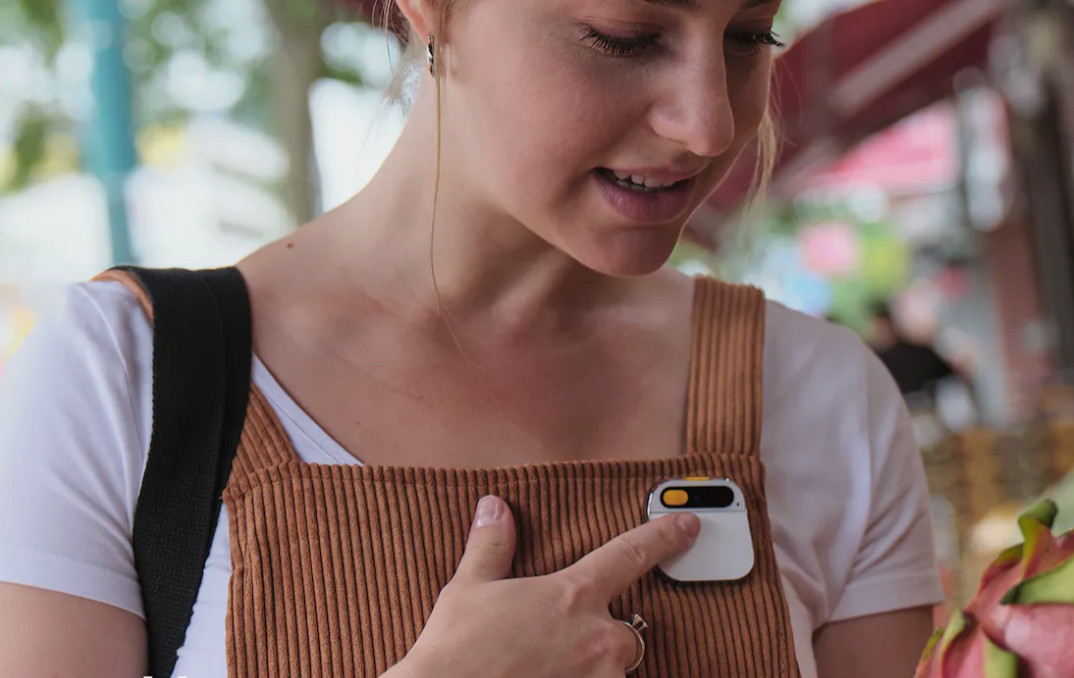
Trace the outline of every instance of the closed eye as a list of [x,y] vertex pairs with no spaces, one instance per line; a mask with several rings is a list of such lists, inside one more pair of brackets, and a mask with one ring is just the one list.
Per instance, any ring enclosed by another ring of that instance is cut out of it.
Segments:
[[[660,40],[660,33],[648,33],[636,35],[620,36],[601,32],[591,26],[585,26],[584,39],[599,51],[609,56],[620,58],[639,56],[658,45]],[[766,47],[784,48],[786,44],[779,40],[779,36],[772,31],[756,32],[739,31],[727,33],[727,41],[735,45],[729,50],[738,55],[750,55],[758,53]]]
[[586,29],[585,39],[599,51],[613,57],[628,57],[640,55],[658,44],[660,36],[656,33],[652,33],[630,36],[619,36],[603,33],[588,25]]
[[766,31],[764,32],[732,32],[727,34],[728,41],[737,44],[737,49],[733,50],[736,54],[751,55],[759,52],[766,47],[785,48],[787,44],[779,40],[779,36],[772,31]]

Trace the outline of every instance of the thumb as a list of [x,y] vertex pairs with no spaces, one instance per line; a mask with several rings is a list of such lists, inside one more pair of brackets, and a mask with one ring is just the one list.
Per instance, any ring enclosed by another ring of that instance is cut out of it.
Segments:
[[515,528],[512,514],[508,505],[503,500],[491,495],[482,498],[478,504],[467,542],[466,549],[456,574],[456,578],[483,581],[491,581],[505,578],[509,575],[515,550]]

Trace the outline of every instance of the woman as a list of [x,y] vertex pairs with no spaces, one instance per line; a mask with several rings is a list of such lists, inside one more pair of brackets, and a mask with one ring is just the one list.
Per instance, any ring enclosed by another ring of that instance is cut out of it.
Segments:
[[[491,469],[529,464],[672,458],[685,453],[695,283],[664,266],[689,216],[716,186],[766,118],[777,2],[761,0],[459,0],[396,0],[421,47],[428,39],[430,60],[401,139],[371,184],[351,201],[239,263],[253,304],[254,380],[301,460],[319,463]],[[59,317],[43,322],[10,367],[0,403],[0,582],[0,675],[141,676],[145,665],[145,631],[130,549],[130,525],[151,428],[152,331],[133,294],[116,282],[75,285]],[[797,664],[805,678],[902,678],[909,675],[930,630],[929,606],[942,598],[933,565],[925,481],[896,388],[877,361],[852,335],[770,303],[763,308],[763,420],[759,451],[767,469],[767,512]],[[697,521],[662,520],[630,530],[571,566],[549,576],[509,578],[516,524],[501,498],[481,501],[463,560],[410,652],[386,676],[623,676],[641,648],[634,633],[609,614],[607,603],[659,563],[688,549],[698,531]],[[222,515],[175,675],[223,676],[237,609],[228,614],[229,523]]]

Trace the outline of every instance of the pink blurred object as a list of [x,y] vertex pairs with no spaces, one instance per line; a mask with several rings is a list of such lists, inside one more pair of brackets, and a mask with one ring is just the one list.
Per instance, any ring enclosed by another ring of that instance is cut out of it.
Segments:
[[958,130],[953,108],[945,105],[932,107],[915,114],[896,124],[867,138],[827,167],[786,177],[786,190],[793,194],[808,191],[843,192],[874,188],[891,195],[909,195],[932,191],[938,186],[952,185],[957,179],[959,163],[957,143]]
[[806,226],[801,233],[800,240],[805,265],[812,272],[826,276],[843,276],[852,274],[857,270],[861,262],[861,248],[860,239],[855,227],[849,223],[838,221],[825,221]]
[[1071,678],[1074,674],[1074,532],[1055,538],[1050,531],[1057,510],[1053,502],[1043,501],[1030,508],[1018,521],[1025,541],[1023,545],[1004,551],[983,575],[978,593],[964,611],[956,612],[947,628],[938,630],[930,641],[914,678]]

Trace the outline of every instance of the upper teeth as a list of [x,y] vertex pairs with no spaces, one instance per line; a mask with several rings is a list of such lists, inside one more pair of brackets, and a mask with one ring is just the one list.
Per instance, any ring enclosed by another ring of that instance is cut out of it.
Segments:
[[613,171],[614,176],[621,181],[627,181],[639,186],[644,186],[648,188],[661,188],[673,185],[676,182],[670,181],[665,181],[641,175],[633,175],[616,171]]

